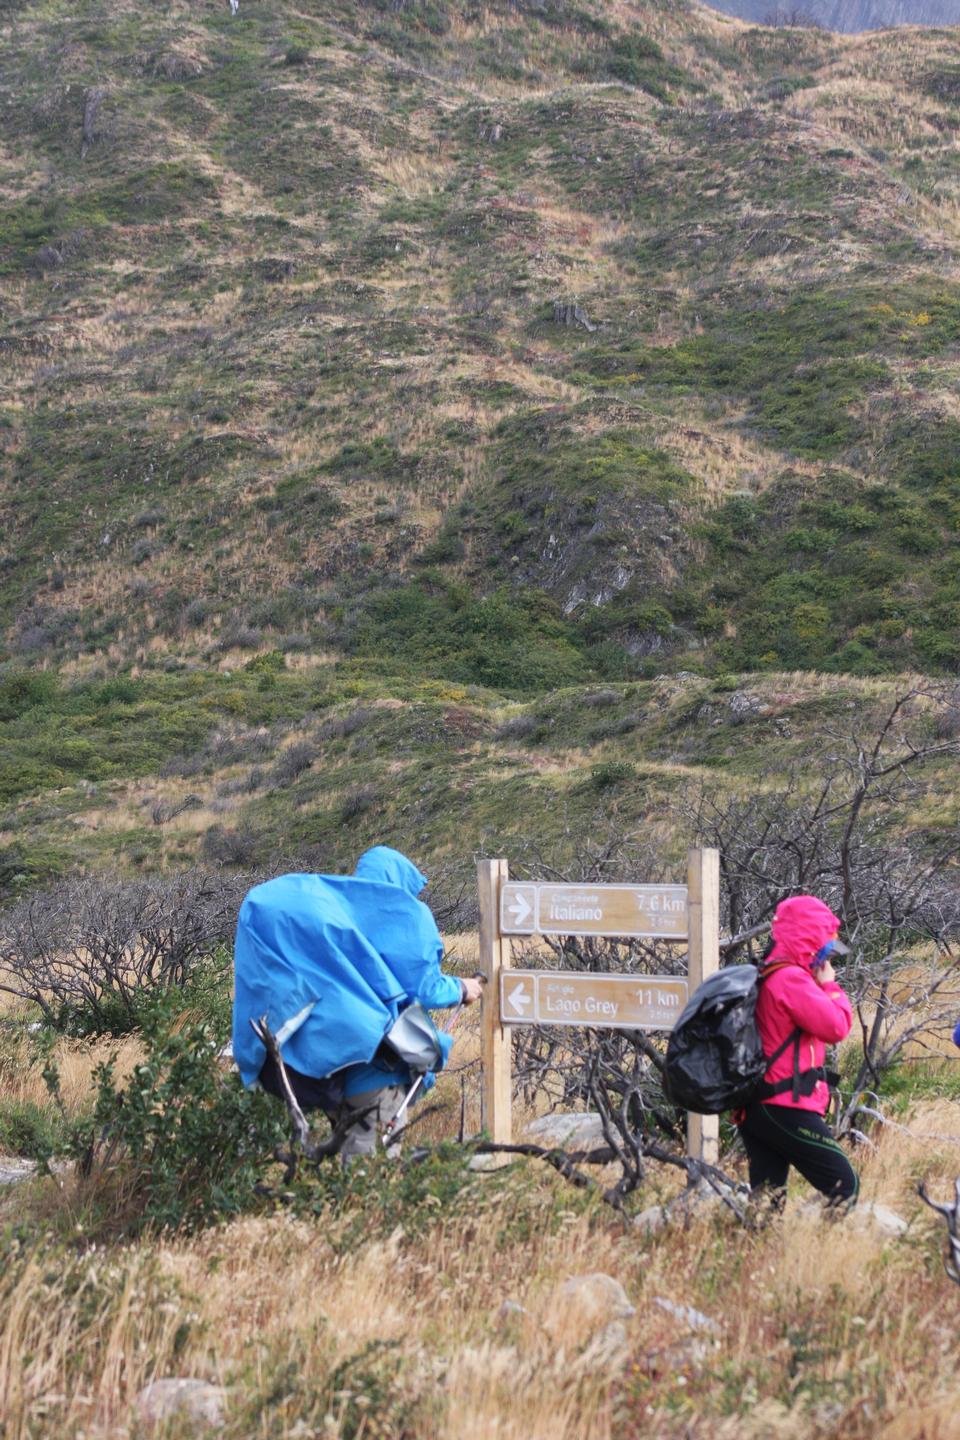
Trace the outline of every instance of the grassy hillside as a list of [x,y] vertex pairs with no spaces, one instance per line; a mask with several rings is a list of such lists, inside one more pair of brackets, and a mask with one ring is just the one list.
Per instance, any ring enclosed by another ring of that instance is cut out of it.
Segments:
[[[339,862],[362,832],[410,833],[440,853],[453,833],[452,796],[475,848],[512,812],[508,775],[545,784],[534,750],[503,732],[504,716],[546,737],[550,770],[588,781],[595,762],[740,767],[717,752],[716,726],[672,749],[646,721],[660,675],[694,674],[704,695],[734,674],[835,673],[835,694],[893,693],[904,671],[956,674],[960,624],[957,180],[952,134],[960,101],[960,46],[950,30],[844,37],[803,30],[762,30],[690,4],[321,4],[305,9],[179,5],[150,9],[118,4],[7,3],[0,11],[1,188],[0,586],[4,876],[29,881],[77,863],[167,864],[218,851],[261,858],[283,842]],[[615,686],[620,740],[586,724],[569,743],[539,716],[582,686]],[[436,815],[387,776],[431,766]],[[149,818],[184,781],[189,807],[172,820]]]
[[844,40],[812,32],[755,30],[687,5],[321,5],[308,12],[174,5],[161,12],[119,5],[7,5],[2,65],[4,221],[0,239],[5,644],[9,657],[142,667],[188,657],[207,665],[265,648],[383,656],[398,648],[422,672],[521,685],[515,665],[491,676],[460,644],[477,596],[498,594],[519,635],[544,658],[531,683],[635,672],[652,653],[689,666],[951,670],[958,631],[955,369],[959,328],[953,150],[958,49],[950,31]]

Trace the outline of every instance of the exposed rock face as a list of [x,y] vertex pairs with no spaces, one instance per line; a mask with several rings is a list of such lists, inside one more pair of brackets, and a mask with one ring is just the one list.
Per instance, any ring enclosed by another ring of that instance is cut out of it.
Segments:
[[568,1112],[548,1115],[537,1119],[526,1127],[526,1135],[536,1143],[546,1146],[559,1146],[569,1150],[587,1150],[601,1147],[606,1144],[599,1115],[591,1112]]
[[217,1430],[223,1426],[226,1393],[221,1387],[197,1378],[171,1378],[157,1379],[144,1388],[137,1397],[136,1408],[140,1419],[148,1426],[160,1424],[175,1416],[183,1417],[198,1426]]
[[780,0],[707,0],[711,7],[749,21],[763,23],[776,13],[784,14],[801,13],[829,30],[853,32],[907,24],[935,26],[960,24],[960,0],[800,0],[796,3],[785,4]]

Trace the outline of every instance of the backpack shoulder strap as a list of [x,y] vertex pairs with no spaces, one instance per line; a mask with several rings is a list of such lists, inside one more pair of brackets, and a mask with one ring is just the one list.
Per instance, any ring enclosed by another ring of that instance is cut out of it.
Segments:
[[[800,1068],[800,1042],[803,1033],[801,1027],[796,1027],[773,1053],[766,1057],[768,1070],[792,1046],[794,1051],[792,1076],[780,1082],[764,1082],[761,1087],[763,1098],[769,1098],[788,1089],[792,1090],[792,1097],[795,1103],[802,1092],[802,1074]],[[758,975],[760,984],[777,970],[782,970],[793,963],[790,961],[781,961],[767,967]]]

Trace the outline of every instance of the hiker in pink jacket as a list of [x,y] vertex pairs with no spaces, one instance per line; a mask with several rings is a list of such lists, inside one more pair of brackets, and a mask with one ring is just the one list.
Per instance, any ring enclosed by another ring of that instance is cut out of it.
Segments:
[[773,946],[763,962],[756,1018],[768,1064],[763,1083],[738,1122],[748,1158],[751,1188],[770,1187],[778,1209],[784,1203],[788,1170],[791,1164],[834,1205],[853,1205],[858,1193],[858,1178],[841,1147],[837,1144],[823,1118],[830,1100],[824,1065],[826,1046],[846,1038],[853,1022],[850,1002],[836,981],[830,955],[848,953],[837,937],[840,923],[828,906],[814,896],[799,894],[778,904],[772,925]]

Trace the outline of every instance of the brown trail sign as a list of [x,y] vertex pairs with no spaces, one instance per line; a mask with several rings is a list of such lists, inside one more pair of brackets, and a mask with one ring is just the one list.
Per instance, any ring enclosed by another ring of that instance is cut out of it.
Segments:
[[[688,885],[564,885],[509,882],[506,860],[482,861],[479,865],[481,963],[488,980],[482,1015],[483,1125],[496,1143],[512,1142],[511,1027],[520,1023],[670,1031],[691,992],[719,966],[719,852],[699,849],[688,852]],[[512,971],[510,935],[583,935],[687,941],[688,978],[544,971]],[[716,1164],[718,1145],[718,1117],[688,1115],[688,1154]]]
[[501,973],[500,1024],[543,1024],[625,1029],[660,1030],[671,1029],[688,999],[688,982],[673,976],[660,976],[511,970]]
[[688,892],[686,886],[649,886],[526,884],[510,882],[502,886],[500,904],[500,931],[502,935],[572,934],[642,938],[686,939],[688,923]]

